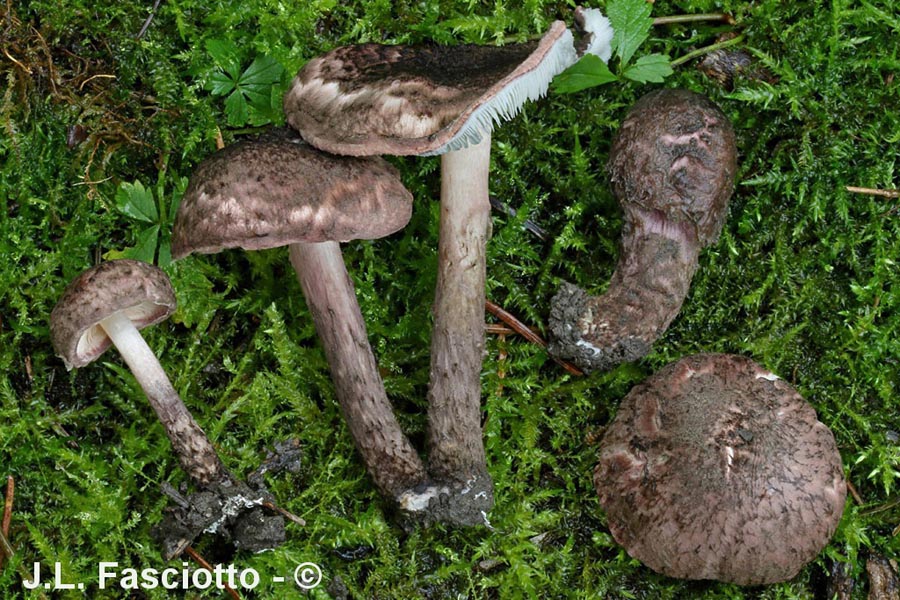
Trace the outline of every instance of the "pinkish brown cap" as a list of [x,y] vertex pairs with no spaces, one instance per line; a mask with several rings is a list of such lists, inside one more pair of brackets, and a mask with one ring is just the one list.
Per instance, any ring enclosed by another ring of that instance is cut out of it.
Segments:
[[677,578],[718,580],[745,585],[766,584],[790,579],[825,547],[834,532],[843,513],[846,491],[840,456],[831,431],[817,419],[814,409],[788,384],[749,359],[732,355],[701,353],[670,364],[638,386],[625,397],[603,439],[594,481],[613,536],[630,554],[654,570]]
[[503,46],[390,46],[374,44],[341,47],[310,61],[301,69],[284,98],[284,110],[288,123],[310,143],[326,151],[346,155],[414,155],[439,154],[475,143],[492,130],[494,122],[511,118],[527,100],[533,100],[545,95],[551,79],[577,60],[572,34],[562,21],[555,21],[540,41]]
[[126,314],[138,329],[163,321],[176,310],[176,299],[168,276],[160,269],[150,264],[135,260],[121,259],[102,263],[85,271],[70,283],[51,313],[50,320],[51,341],[56,351],[69,369],[82,367],[99,357],[112,343],[99,323],[114,313],[121,311]]
[[328,155],[313,148],[285,128],[226,147],[202,162],[193,173],[180,205],[173,228],[172,254],[177,259],[192,253],[215,253],[227,248],[239,247],[248,250],[266,249],[301,242],[347,241],[357,239],[376,239],[395,233],[409,222],[412,208],[412,196],[401,183],[396,169],[382,159],[375,157],[357,158]]

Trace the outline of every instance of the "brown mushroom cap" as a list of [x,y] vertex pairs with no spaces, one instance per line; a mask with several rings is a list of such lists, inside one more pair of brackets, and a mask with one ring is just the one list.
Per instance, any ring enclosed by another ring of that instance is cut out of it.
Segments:
[[248,250],[272,248],[299,242],[347,241],[354,239],[374,239],[390,235],[405,226],[411,215],[412,197],[402,184],[394,167],[378,157],[356,158],[327,155],[308,145],[287,129],[281,129],[227,147],[202,162],[193,173],[180,205],[173,228],[172,253],[176,259],[192,253],[215,253],[227,248],[239,247]]
[[735,355],[700,354],[670,364],[638,386],[625,397],[602,442],[594,481],[613,536],[631,555],[660,573],[686,579],[713,579],[747,585],[770,583],[789,579],[817,555],[834,533],[842,514],[846,492],[840,456],[831,431],[817,419],[814,409],[790,386],[749,359]]
[[546,92],[550,79],[577,60],[572,34],[562,21],[556,21],[540,41],[496,47],[470,45],[452,46],[390,46],[374,44],[341,47],[310,61],[301,69],[284,98],[284,110],[288,123],[312,144],[328,152],[357,156],[382,154],[403,155],[438,154],[480,141],[482,134],[491,131],[493,121],[512,117],[526,100],[538,98]]
[[727,204],[733,190],[737,156],[734,133],[730,121],[710,99],[700,94],[682,89],[660,89],[642,96],[630,110],[617,133],[610,152],[609,169],[611,186],[623,208],[628,222],[647,220],[649,215],[659,214],[670,226],[680,224],[694,232],[702,247],[710,245],[718,239],[727,214]]
[[85,271],[70,283],[51,313],[50,320],[51,342],[68,369],[82,367],[99,357],[112,343],[99,323],[115,312],[123,311],[138,329],[163,321],[176,310],[176,298],[168,277],[162,270],[150,264],[134,260],[122,259],[102,263]]

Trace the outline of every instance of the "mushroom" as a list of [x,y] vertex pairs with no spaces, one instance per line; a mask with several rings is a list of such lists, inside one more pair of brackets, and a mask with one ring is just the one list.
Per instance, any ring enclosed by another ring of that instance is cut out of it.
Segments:
[[841,460],[831,431],[817,419],[815,411],[790,385],[744,356],[699,353],[670,364],[628,392],[601,442],[594,482],[613,537],[633,556],[654,570],[678,578],[717,580],[745,585],[767,584],[789,579],[818,554],[835,531],[842,514],[846,492]]
[[707,98],[686,90],[660,89],[642,97],[628,113],[612,145],[608,166],[612,188],[624,212],[624,223],[618,261],[607,292],[595,297],[576,286],[565,282],[552,301],[549,324],[551,332],[549,350],[555,357],[573,362],[585,371],[610,369],[622,362],[637,360],[648,353],[653,342],[666,330],[681,308],[698,265],[699,251],[716,241],[722,229],[736,173],[736,150],[733,130],[726,116]]
[[[572,35],[563,22],[557,20],[539,41],[500,47],[463,46],[390,46],[371,44],[338,48],[305,64],[283,99],[286,119],[310,143],[328,152],[350,155],[441,155],[441,210],[438,247],[439,269],[435,294],[429,391],[428,468],[437,486],[409,493],[403,503],[410,510],[460,524],[487,524],[486,513],[493,504],[493,486],[487,468],[481,432],[480,380],[484,340],[485,245],[491,228],[488,183],[491,133],[494,123],[514,116],[526,101],[544,96],[551,79],[578,59]],[[578,11],[577,22],[592,30],[584,37],[588,50],[609,59],[612,30],[600,11]],[[453,505],[453,515],[444,514]]]
[[210,441],[185,406],[156,357],[139,332],[142,328],[161,322],[174,312],[176,305],[175,295],[167,275],[161,269],[143,262],[124,259],[102,263],[85,271],[70,283],[50,315],[50,329],[52,344],[69,370],[82,367],[95,360],[112,345],[116,347],[143,390],[162,424],[182,467],[194,483],[202,486],[230,477]]
[[214,253],[236,246],[250,251],[289,245],[290,257],[323,345],[334,382],[336,396],[363,461],[380,491],[396,501],[403,492],[428,480],[424,465],[398,424],[383,385],[352,284],[341,255],[339,242],[356,239],[372,239],[386,236],[404,227],[410,218],[412,197],[399,181],[396,170],[380,158],[331,157],[311,147],[285,128],[229,146],[201,162],[191,177],[175,219],[172,240],[173,258],[180,259],[191,253]]

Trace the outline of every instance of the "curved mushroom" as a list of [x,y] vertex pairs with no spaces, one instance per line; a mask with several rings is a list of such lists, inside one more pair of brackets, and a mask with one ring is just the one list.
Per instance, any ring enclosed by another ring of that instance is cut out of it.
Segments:
[[681,308],[698,265],[700,249],[715,242],[721,232],[734,182],[737,156],[733,128],[719,108],[704,96],[685,90],[662,89],[643,96],[628,113],[612,145],[608,166],[612,188],[622,207],[625,219],[617,265],[606,294],[594,297],[575,285],[564,283],[552,302],[549,322],[552,339],[548,349],[555,357],[573,362],[586,371],[607,370],[623,362],[637,360],[648,353],[653,342],[666,330]]
[[[404,505],[427,521],[438,520],[465,525],[487,524],[486,513],[493,504],[493,485],[488,473],[481,434],[480,379],[484,341],[485,248],[490,228],[488,185],[491,133],[494,123],[513,117],[525,102],[544,96],[551,79],[578,59],[572,35],[563,22],[557,20],[539,41],[498,47],[464,45],[455,47],[362,45],[338,48],[309,62],[300,70],[283,101],[287,121],[310,143],[328,152],[351,155],[442,155],[441,213],[438,245],[439,269],[435,294],[429,393],[429,470],[437,486],[408,493]],[[585,37],[585,48],[609,59],[612,30],[599,11],[579,11],[578,22],[591,29]]]
[[659,573],[683,579],[711,579],[751,586],[790,579],[828,543],[842,515],[847,490],[840,457],[831,431],[816,418],[815,411],[793,388],[746,357],[721,354],[699,354],[670,364],[631,390],[623,400],[602,441],[594,481],[612,535],[634,557]]
[[290,257],[326,353],[338,401],[364,463],[380,491],[396,501],[403,492],[428,480],[424,465],[397,422],[383,385],[355,293],[340,252],[340,241],[381,238],[403,228],[410,218],[412,197],[399,180],[396,170],[382,159],[330,156],[311,147],[285,128],[226,147],[201,163],[192,175],[174,222],[172,241],[173,258],[179,259],[191,253],[216,253],[224,249],[239,247],[249,251],[289,245]]
[[96,359],[111,346],[115,346],[141,386],[164,428],[182,467],[194,483],[202,485],[230,477],[213,446],[182,401],[153,352],[138,331],[164,320],[176,310],[176,299],[168,277],[161,269],[140,261],[124,259],[102,263],[85,271],[70,283],[50,315],[50,331],[52,344],[69,369],[85,366]]

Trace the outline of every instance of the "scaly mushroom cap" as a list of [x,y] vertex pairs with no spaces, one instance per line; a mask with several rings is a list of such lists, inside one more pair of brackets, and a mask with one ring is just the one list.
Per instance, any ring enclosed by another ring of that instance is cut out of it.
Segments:
[[496,47],[469,45],[453,46],[388,46],[375,44],[341,47],[310,61],[301,69],[284,98],[284,110],[288,123],[310,143],[328,152],[350,155],[413,155],[438,154],[477,143],[484,133],[492,130],[493,122],[512,118],[526,100],[534,100],[544,95],[551,79],[577,60],[572,34],[562,21],[556,21],[540,41]]
[[116,312],[123,311],[138,329],[163,321],[176,310],[176,299],[168,276],[160,269],[150,264],[134,260],[122,259],[102,263],[85,271],[70,283],[51,313],[50,320],[51,341],[57,353],[63,360],[69,370],[82,367],[99,357],[112,343],[99,322]]
[[[683,224],[691,229],[696,228],[696,235],[702,246],[710,245],[717,240],[725,221],[727,204],[733,190],[737,155],[734,132],[729,120],[711,100],[697,93],[680,89],[661,89],[645,95],[636,102],[622,123],[611,148],[608,167],[612,188],[626,213],[626,220],[632,223],[657,213],[669,224]],[[642,215],[634,215],[632,211],[641,211]]]
[[180,205],[173,228],[172,253],[176,259],[192,253],[215,253],[227,248],[239,247],[248,250],[267,249],[300,242],[346,241],[356,239],[376,239],[395,233],[409,222],[412,208],[412,196],[401,183],[396,169],[378,157],[356,158],[327,155],[311,147],[287,129],[279,129],[251,140],[242,141],[225,148],[202,162],[193,173]]
[[764,584],[789,579],[817,555],[834,533],[842,514],[846,492],[840,456],[830,430],[816,418],[815,410],[790,386],[746,357],[701,353],[669,365],[632,390],[624,399],[602,442],[594,481],[613,536],[631,555],[658,572],[678,578],[713,579],[747,585]]

